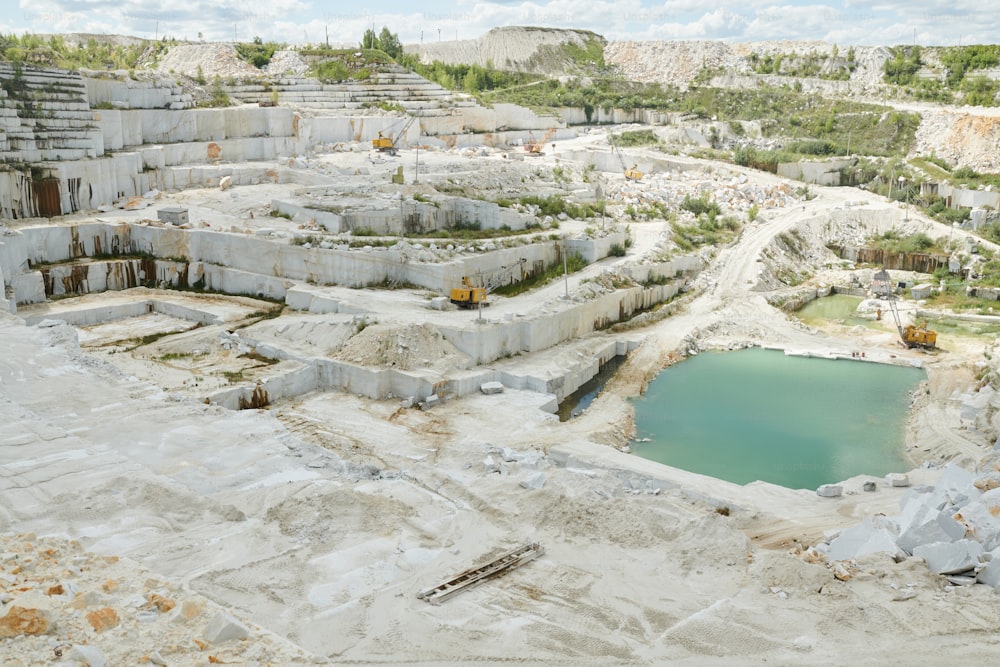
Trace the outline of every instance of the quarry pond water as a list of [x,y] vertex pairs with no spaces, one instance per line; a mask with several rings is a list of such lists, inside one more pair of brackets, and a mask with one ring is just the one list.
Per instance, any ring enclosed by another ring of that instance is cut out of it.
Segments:
[[882,475],[910,469],[902,454],[910,394],[926,376],[922,369],[860,362],[787,356],[781,351],[751,349],[734,352],[705,352],[660,372],[643,395],[633,400],[638,441],[631,448],[636,455],[678,468],[742,484],[761,480],[792,488],[814,489],[822,484],[838,482],[858,474]]

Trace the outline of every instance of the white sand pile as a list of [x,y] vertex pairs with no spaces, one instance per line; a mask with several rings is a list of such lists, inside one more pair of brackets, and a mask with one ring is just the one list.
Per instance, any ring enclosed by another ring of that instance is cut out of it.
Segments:
[[468,358],[442,336],[436,328],[428,324],[416,326],[378,324],[368,326],[348,341],[334,357],[346,362],[362,365],[403,370],[457,368],[467,368],[470,363]]

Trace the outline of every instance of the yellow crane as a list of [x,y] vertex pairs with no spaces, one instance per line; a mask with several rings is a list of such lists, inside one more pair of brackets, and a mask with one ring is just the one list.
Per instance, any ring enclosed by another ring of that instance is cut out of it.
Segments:
[[637,181],[641,181],[644,175],[643,173],[637,169],[637,164],[633,164],[632,167],[627,167],[624,157],[620,150],[613,140],[613,135],[609,131],[608,136],[608,140],[613,152],[618,159],[622,168],[626,180]]
[[553,127],[554,128],[549,128],[540,140],[536,142],[533,141],[525,144],[524,149],[527,155],[539,156],[544,155],[543,150],[547,141],[555,134],[557,128]]
[[896,327],[900,337],[901,344],[908,348],[919,347],[925,349],[936,349],[937,331],[928,329],[926,321],[921,325],[909,324],[903,327],[896,303],[896,298],[892,288],[891,281],[887,271],[884,269],[873,276],[872,291],[887,301]]
[[373,149],[383,152],[387,152],[391,155],[395,155],[399,148],[398,143],[403,136],[415,120],[417,116],[410,116],[403,125],[401,129],[392,137],[387,137],[380,131],[377,138],[372,139],[372,145]]
[[476,273],[476,280],[481,286],[475,286],[470,276],[463,276],[461,280],[461,287],[452,288],[450,292],[450,302],[462,308],[486,307],[490,305],[487,299],[487,295],[498,287],[506,285],[513,281],[518,281],[523,279],[525,275],[526,258],[520,258],[514,263],[502,266],[498,269],[489,273],[481,272]]

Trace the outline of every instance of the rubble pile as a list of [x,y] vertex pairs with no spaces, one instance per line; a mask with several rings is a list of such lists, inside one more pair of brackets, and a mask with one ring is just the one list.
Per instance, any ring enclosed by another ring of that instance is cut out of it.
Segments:
[[[888,553],[900,561],[912,556],[922,558],[932,572],[947,576],[950,583],[957,585],[985,584],[995,588],[1000,587],[1000,449],[995,449],[982,460],[975,474],[953,464],[947,466],[934,486],[913,487],[902,497],[900,514],[893,517],[878,515],[866,518],[861,524],[840,532],[807,552],[822,554],[835,567],[839,561],[852,561],[874,553]],[[909,486],[907,475],[896,474],[887,476],[885,483],[892,486]]]
[[435,327],[429,324],[409,325],[369,324],[365,321],[358,321],[359,332],[348,340],[336,354],[335,358],[350,363],[366,366],[407,370],[444,368],[449,367],[464,369],[471,365],[470,359],[445,339]]
[[672,173],[656,174],[645,183],[626,182],[613,194],[627,205],[639,206],[653,204],[665,204],[672,209],[678,209],[688,196],[697,197],[706,194],[712,199],[731,211],[745,212],[755,205],[760,209],[782,208],[798,203],[802,198],[789,182],[785,182],[775,185],[765,185],[751,182],[746,175],[736,175],[726,180],[699,172],[688,172]]
[[275,52],[264,70],[268,75],[295,75],[299,76],[303,75],[308,71],[309,67],[301,57],[297,51],[285,50],[280,50]]
[[229,79],[237,79],[251,77],[256,78],[261,75],[261,71],[239,58],[234,45],[226,43],[203,43],[199,44],[182,44],[172,48],[158,61],[158,68],[161,73],[174,73],[196,78],[211,80],[218,76],[223,82]]
[[314,658],[268,632],[239,620],[205,598],[152,575],[128,560],[85,552],[78,542],[26,533],[0,535],[0,659],[5,667],[16,667],[54,663],[102,667],[107,665],[254,664],[311,664]]

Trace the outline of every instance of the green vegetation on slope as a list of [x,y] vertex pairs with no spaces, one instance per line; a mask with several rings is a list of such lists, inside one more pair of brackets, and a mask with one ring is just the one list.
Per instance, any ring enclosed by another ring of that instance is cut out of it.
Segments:
[[44,67],[55,67],[72,70],[87,69],[103,70],[112,69],[133,69],[143,64],[155,63],[157,58],[179,42],[165,37],[158,41],[146,41],[131,45],[115,45],[109,42],[92,38],[79,45],[67,43],[61,35],[44,36],[27,33],[23,35],[0,35],[0,59],[17,63],[24,63]]
[[280,43],[271,41],[265,42],[258,36],[254,36],[252,43],[236,43],[235,46],[239,58],[255,67],[260,68],[266,67],[271,60],[275,51],[285,47]]

